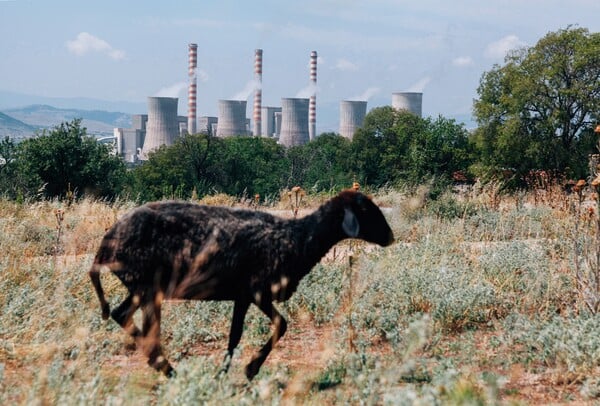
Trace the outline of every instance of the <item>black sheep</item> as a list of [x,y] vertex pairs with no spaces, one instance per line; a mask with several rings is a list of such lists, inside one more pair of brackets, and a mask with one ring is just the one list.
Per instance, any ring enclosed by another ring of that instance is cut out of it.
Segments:
[[[169,299],[209,300],[234,300],[234,306],[225,371],[242,334],[244,319],[250,304],[254,303],[274,324],[274,333],[246,367],[246,375],[250,380],[256,375],[275,343],[286,332],[287,322],[274,307],[272,301],[286,301],[296,289],[300,281],[338,241],[348,238],[359,238],[385,247],[394,241],[393,234],[380,209],[366,196],[358,192],[344,191],[323,205],[313,213],[300,219],[283,219],[264,212],[205,206],[184,202],[160,202],[147,204],[131,211],[113,225],[104,237],[89,273],[101,303],[103,319],[107,319],[109,315],[135,338],[148,356],[150,365],[170,376],[174,371],[162,354],[160,343],[160,317],[162,300]],[[113,272],[128,289],[130,295],[111,313],[100,283],[100,271],[105,267]],[[141,332],[133,323],[132,316],[140,306],[143,313],[143,326]]]

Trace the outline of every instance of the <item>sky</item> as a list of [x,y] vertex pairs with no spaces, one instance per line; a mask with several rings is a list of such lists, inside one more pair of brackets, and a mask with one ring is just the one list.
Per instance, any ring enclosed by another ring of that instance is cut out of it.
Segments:
[[392,92],[423,91],[423,116],[456,118],[460,121],[470,117],[478,84],[483,73],[501,63],[509,49],[533,45],[546,34],[573,25],[600,32],[600,0],[471,0],[459,1],[437,0],[330,0],[178,1],[0,0],[0,91],[54,98],[86,98],[144,103],[148,96],[179,96],[179,115],[187,114],[188,43],[198,43],[198,116],[217,115],[217,100],[248,96],[247,116],[251,117],[255,48],[263,49],[262,105],[280,106],[282,97],[303,97],[309,85],[309,57],[312,50],[318,52],[317,107],[317,132],[337,130],[339,101],[350,99],[368,99],[368,109],[391,104]]

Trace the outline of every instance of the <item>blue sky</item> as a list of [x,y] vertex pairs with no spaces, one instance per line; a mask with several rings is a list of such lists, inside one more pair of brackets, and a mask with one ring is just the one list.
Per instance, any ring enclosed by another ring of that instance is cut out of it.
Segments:
[[[335,110],[341,100],[368,96],[369,108],[390,104],[393,91],[423,91],[423,112],[425,116],[463,117],[469,115],[481,74],[497,63],[502,63],[506,51],[515,47],[534,44],[548,32],[575,25],[597,32],[600,28],[600,0],[489,0],[485,1],[317,0],[291,1],[277,0],[233,1],[132,1],[0,0],[0,90],[47,97],[85,97],[113,101],[145,102],[147,96],[174,94],[180,97],[180,114],[186,114],[187,46],[190,42],[198,43],[198,115],[216,115],[218,99],[228,99],[247,88],[253,77],[254,48],[263,48],[263,105],[280,105],[281,97],[295,97],[309,84],[309,53],[315,49],[319,55],[317,105],[318,131],[336,130]],[[251,116],[251,95],[247,115]]]

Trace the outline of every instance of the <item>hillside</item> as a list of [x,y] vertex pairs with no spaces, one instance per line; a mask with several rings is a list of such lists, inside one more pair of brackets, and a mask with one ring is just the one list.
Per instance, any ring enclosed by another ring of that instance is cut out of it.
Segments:
[[[47,105],[33,105],[24,107],[3,110],[6,114],[17,121],[21,122],[30,127],[32,135],[36,128],[43,129],[48,129],[58,125],[63,122],[72,120],[78,118],[82,118],[82,125],[87,128],[89,134],[96,135],[103,135],[112,134],[115,127],[129,127],[131,124],[131,115],[120,112],[111,112],[100,110],[85,110],[66,108],[58,108]],[[0,134],[4,129],[4,124],[0,122]]]
[[118,127],[129,127],[131,124],[131,116],[125,113],[96,110],[63,109],[46,105],[33,105],[25,107],[4,110],[4,116],[8,117],[5,123],[0,121],[0,134],[10,135],[14,134],[13,128],[10,123],[17,122],[24,125],[17,138],[29,137],[33,135],[36,129],[49,129],[58,125],[63,122],[72,120],[78,118],[82,118],[82,125],[87,128],[89,134],[94,135],[108,135],[113,133],[113,128]]
[[7,136],[18,139],[25,138],[33,135],[36,130],[36,127],[27,124],[10,116],[0,112],[0,138],[3,138]]

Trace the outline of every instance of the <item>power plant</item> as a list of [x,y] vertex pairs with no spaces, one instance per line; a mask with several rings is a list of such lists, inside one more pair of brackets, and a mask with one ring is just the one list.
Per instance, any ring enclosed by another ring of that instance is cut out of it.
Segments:
[[279,143],[287,147],[302,145],[309,142],[309,99],[301,98],[281,98],[282,105],[281,116],[281,128],[279,136]]
[[344,100],[340,102],[340,124],[339,133],[346,138],[352,139],[356,130],[362,126],[364,119],[366,115],[367,101]]
[[[188,46],[188,108],[187,117],[177,116],[177,107],[178,99],[174,97],[148,97],[148,115],[133,115],[133,129],[114,128],[114,137],[117,154],[130,163],[147,159],[149,153],[162,145],[171,145],[179,135],[201,133],[219,137],[242,136],[259,136],[278,139],[279,143],[287,147],[304,144],[316,138],[317,51],[311,51],[309,63],[309,98],[281,98],[281,106],[262,106],[263,58],[263,49],[254,49],[254,95],[252,121],[246,117],[247,100],[218,100],[218,116],[197,116],[197,59],[198,45],[191,42]],[[353,100],[342,100],[339,106],[339,134],[351,140],[357,129],[362,126],[367,112],[367,101]],[[394,92],[392,96],[392,108],[406,110],[420,117],[422,116],[422,92]]]

